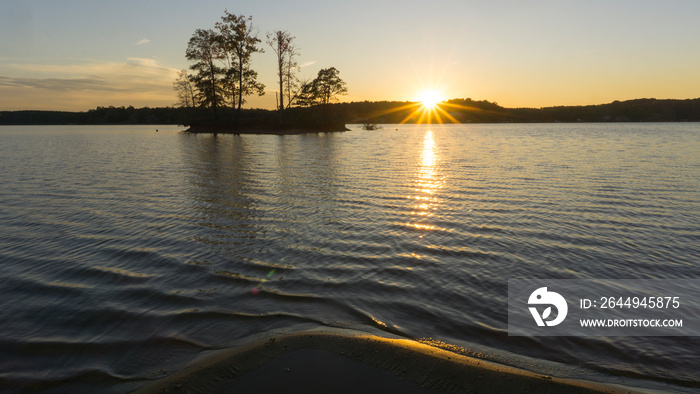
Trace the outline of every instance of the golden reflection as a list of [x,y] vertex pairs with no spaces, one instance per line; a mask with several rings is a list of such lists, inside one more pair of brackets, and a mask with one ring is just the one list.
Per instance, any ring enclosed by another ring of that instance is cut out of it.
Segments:
[[96,266],[91,267],[100,270],[110,272],[126,276],[133,277],[138,277],[142,278],[153,277],[153,274],[147,274],[129,271],[128,270],[112,267]]
[[416,217],[416,222],[406,224],[418,230],[431,231],[438,228],[432,224],[417,222],[425,220],[433,215],[438,199],[436,194],[442,185],[442,180],[438,173],[439,161],[439,151],[435,142],[433,132],[429,130],[425,134],[420,152],[420,165],[418,170],[415,190],[416,195],[408,197],[415,201],[411,211],[411,215]]

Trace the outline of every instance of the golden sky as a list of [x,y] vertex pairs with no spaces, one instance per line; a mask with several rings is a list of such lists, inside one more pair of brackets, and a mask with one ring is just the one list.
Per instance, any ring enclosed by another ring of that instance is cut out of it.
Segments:
[[[176,104],[172,83],[178,70],[189,67],[184,55],[188,39],[197,28],[212,28],[227,7],[230,12],[252,16],[264,49],[265,32],[284,29],[296,36],[302,77],[312,79],[321,68],[336,67],[350,90],[344,101],[416,100],[427,90],[435,90],[443,99],[466,98],[494,101],[505,107],[531,107],[596,104],[636,98],[700,98],[700,50],[700,2],[692,0],[644,1],[398,1],[262,1],[236,5],[226,1],[124,1],[112,3],[68,0],[64,1],[0,1],[0,110],[38,109],[85,110],[99,106],[167,106]],[[276,77],[274,52],[268,47],[265,53],[254,55],[253,67],[268,90],[264,97],[249,97],[247,107],[274,108]]]

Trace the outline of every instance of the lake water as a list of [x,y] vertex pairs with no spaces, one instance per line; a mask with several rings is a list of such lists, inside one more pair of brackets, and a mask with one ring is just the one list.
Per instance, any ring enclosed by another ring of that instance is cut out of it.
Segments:
[[653,124],[389,125],[378,131],[353,130],[343,133],[295,135],[189,135],[167,126],[85,126],[1,127],[0,137],[0,386],[10,390],[49,389],[56,391],[129,391],[175,371],[204,351],[232,347],[268,335],[323,326],[354,329],[379,335],[414,338],[497,362],[562,377],[582,378],[671,391],[700,390],[700,337],[508,337],[507,280],[519,278],[600,279],[700,278],[700,124]]

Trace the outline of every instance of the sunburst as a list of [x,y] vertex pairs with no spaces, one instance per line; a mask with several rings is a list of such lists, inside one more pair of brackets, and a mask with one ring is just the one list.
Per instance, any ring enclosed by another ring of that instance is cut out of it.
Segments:
[[477,107],[459,105],[460,99],[446,100],[442,89],[438,88],[427,88],[417,95],[414,100],[403,105],[384,111],[372,114],[370,118],[378,118],[386,114],[397,113],[401,113],[402,118],[399,124],[412,123],[424,124],[463,123],[454,116],[463,116],[462,114],[466,112],[489,112]]
[[405,123],[412,120],[418,123],[438,123],[442,124],[446,121],[455,123],[459,123],[455,118],[446,111],[443,107],[449,105],[444,101],[444,96],[440,89],[432,88],[423,90],[418,96],[418,101],[409,105],[415,107],[401,123]]

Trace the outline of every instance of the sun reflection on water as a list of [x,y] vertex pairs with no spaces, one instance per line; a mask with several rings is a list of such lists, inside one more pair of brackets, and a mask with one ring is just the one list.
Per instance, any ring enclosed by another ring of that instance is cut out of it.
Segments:
[[435,142],[433,132],[429,130],[425,134],[420,152],[420,165],[417,174],[416,188],[415,189],[416,194],[408,197],[415,200],[411,214],[417,219],[406,225],[418,230],[431,231],[438,228],[430,223],[425,223],[434,213],[438,201],[437,192],[442,186],[443,181],[438,173],[439,163],[439,150]]

